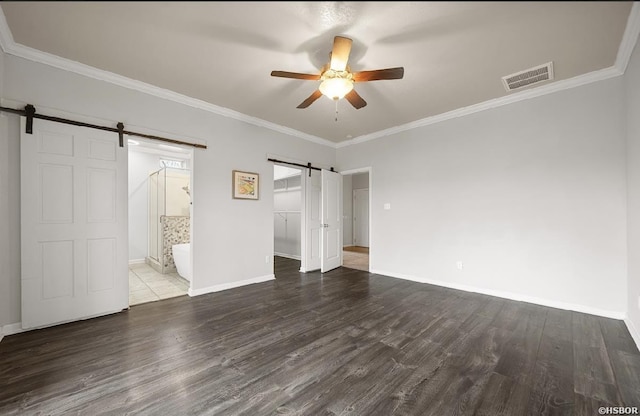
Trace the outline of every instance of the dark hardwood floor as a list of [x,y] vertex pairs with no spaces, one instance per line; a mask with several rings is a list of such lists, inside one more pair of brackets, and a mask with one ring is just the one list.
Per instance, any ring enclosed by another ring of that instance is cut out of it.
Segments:
[[299,262],[276,257],[276,280],[192,298],[182,297],[134,306],[122,313],[9,336],[0,343],[0,415],[98,415],[102,414],[181,415],[464,415],[597,415],[599,406],[640,406],[640,355],[623,322],[407,281],[341,268],[328,273],[298,274]]

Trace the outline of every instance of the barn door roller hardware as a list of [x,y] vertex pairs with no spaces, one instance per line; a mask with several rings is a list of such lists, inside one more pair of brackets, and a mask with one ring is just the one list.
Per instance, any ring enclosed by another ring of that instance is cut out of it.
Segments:
[[28,134],[32,134],[33,128],[33,120],[35,113],[35,108],[34,106],[29,104],[25,107],[26,119],[26,133]]
[[[266,159],[272,162],[289,165],[296,166],[309,169],[309,177],[311,177],[311,170],[323,170],[320,168],[312,166],[310,162],[305,165],[297,163],[292,162],[288,162],[270,158]],[[332,168],[331,166],[330,171],[335,172],[333,166]]]
[[90,128],[118,133],[119,139],[119,146],[124,148],[124,135],[135,136],[168,143],[192,146],[192,147],[206,149],[206,145],[191,143],[179,140],[165,138],[158,136],[140,133],[124,130],[124,124],[121,122],[117,123],[117,128],[97,125],[58,117],[48,116],[41,114],[37,114],[34,106],[29,104],[22,110],[4,107],[0,107],[0,111],[20,115],[26,117],[26,126],[25,131],[28,135],[33,133],[33,120],[34,118],[82,127]]

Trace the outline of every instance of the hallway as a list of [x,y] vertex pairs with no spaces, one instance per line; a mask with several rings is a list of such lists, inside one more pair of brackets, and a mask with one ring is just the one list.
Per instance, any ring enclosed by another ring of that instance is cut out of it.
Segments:
[[369,271],[369,247],[352,246],[348,246],[343,248],[343,267],[365,271]]

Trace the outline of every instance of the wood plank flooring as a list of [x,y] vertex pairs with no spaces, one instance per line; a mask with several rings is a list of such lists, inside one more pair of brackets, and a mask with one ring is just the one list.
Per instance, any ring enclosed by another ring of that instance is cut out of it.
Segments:
[[298,274],[299,262],[276,257],[276,280],[192,298],[182,297],[134,306],[122,313],[9,336],[0,343],[0,415],[102,415],[451,415],[597,415],[599,406],[640,406],[640,355],[623,322],[396,279],[344,268],[325,273]]
[[360,253],[369,254],[369,247],[357,246],[347,246],[343,247],[344,252],[345,251]]

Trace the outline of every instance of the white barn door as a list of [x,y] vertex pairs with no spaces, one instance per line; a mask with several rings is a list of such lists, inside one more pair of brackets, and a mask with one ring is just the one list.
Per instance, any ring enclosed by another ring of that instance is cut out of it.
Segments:
[[342,266],[342,225],[341,221],[343,213],[342,200],[342,175],[336,172],[325,170],[321,170],[322,184],[322,241],[321,272],[329,271]]
[[127,173],[127,149],[118,147],[118,134],[62,124],[37,119],[33,120],[33,134],[25,134],[26,119],[21,117],[21,171],[22,327],[26,329],[42,327],[116,312],[128,308]]
[[304,205],[303,210],[304,222],[302,240],[304,243],[302,246],[302,255],[301,272],[307,272],[317,270],[321,268],[322,226],[322,202],[321,195],[322,191],[321,174],[316,170],[308,169],[303,173],[304,189]]

